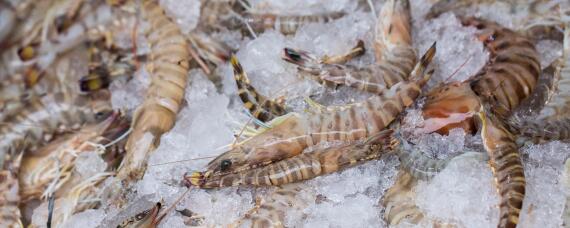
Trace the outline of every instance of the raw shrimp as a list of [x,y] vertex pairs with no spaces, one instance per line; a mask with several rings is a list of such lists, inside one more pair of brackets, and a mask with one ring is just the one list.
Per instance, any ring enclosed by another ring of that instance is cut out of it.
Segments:
[[150,32],[148,39],[151,46],[151,67],[150,71],[152,78],[144,103],[137,108],[132,121],[132,131],[126,145],[127,154],[119,170],[118,177],[123,180],[134,180],[139,179],[143,176],[148,157],[159,144],[161,135],[173,127],[177,114],[181,107],[187,82],[190,57],[186,40],[175,23],[166,16],[163,9],[154,1],[150,0],[143,3],[143,13],[151,25]]
[[199,186],[201,188],[217,188],[242,185],[280,185],[297,182],[334,172],[353,166],[372,159],[377,159],[383,155],[392,151],[397,145],[397,141],[391,137],[392,130],[386,130],[375,134],[370,137],[365,141],[342,146],[336,146],[311,152],[305,153],[264,166],[237,173],[225,175],[204,176],[198,172],[190,174],[186,179],[193,185]]

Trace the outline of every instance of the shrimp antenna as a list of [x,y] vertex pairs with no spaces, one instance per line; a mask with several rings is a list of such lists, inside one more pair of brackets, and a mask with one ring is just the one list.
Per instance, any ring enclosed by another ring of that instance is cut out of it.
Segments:
[[456,69],[456,70],[446,78],[443,82],[446,82],[452,78],[453,78],[454,75],[459,72],[459,70],[465,66],[470,60],[472,56],[470,56],[457,68]]
[[211,158],[215,158],[217,156],[205,156],[207,157],[202,157],[186,159],[175,161],[166,162],[162,163],[153,164],[147,165],[150,166],[157,166],[170,164],[183,162],[190,161],[205,159]]

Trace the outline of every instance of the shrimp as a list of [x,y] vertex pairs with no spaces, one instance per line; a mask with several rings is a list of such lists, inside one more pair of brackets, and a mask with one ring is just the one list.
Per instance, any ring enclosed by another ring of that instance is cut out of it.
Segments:
[[480,97],[492,103],[492,112],[503,117],[510,115],[526,98],[530,97],[537,84],[541,71],[539,55],[531,41],[525,37],[518,34],[495,23],[475,18],[462,18],[463,25],[475,25],[479,29],[483,29],[479,36],[484,42],[486,47],[491,53],[489,63],[467,81],[450,83],[438,87],[428,94],[428,98],[423,109],[426,122],[423,132],[431,132],[435,131],[445,134],[454,127],[460,127],[473,134],[476,129],[472,118],[482,105]]
[[336,141],[353,141],[368,137],[382,130],[397,117],[404,108],[412,104],[421,92],[421,88],[431,76],[432,71],[427,68],[435,53],[435,42],[417,65],[408,81],[401,82],[382,94],[373,96],[362,102],[341,108],[333,112],[298,114],[300,113],[290,113],[274,120],[270,123],[273,127],[239,144],[231,150],[220,155],[209,163],[205,175],[207,177],[213,174],[233,173],[268,162],[273,162],[300,154],[306,148],[321,142]]
[[500,217],[498,227],[516,227],[519,218],[519,214],[523,204],[526,183],[524,171],[521,158],[514,137],[494,115],[489,113],[487,105],[485,105],[477,115],[478,119],[481,123],[481,134],[483,141],[483,145],[490,158],[490,164],[501,199],[500,206]]
[[[117,115],[119,114],[115,114],[98,124],[87,125],[78,132],[72,135],[68,135],[55,141],[24,157],[20,170],[19,180],[20,186],[20,196],[23,201],[44,197],[49,194],[44,192],[57,192],[68,182],[74,178],[73,167],[75,167],[75,160],[80,153],[90,151],[96,151],[100,149],[97,145],[101,143],[106,143],[122,135],[128,128],[128,124]],[[112,138],[105,138],[105,136],[111,134]],[[56,183],[53,187],[51,183]]]
[[[143,3],[143,13],[152,26],[148,38],[151,45],[151,57],[152,67],[149,71],[153,77],[144,102],[135,112],[132,123],[133,130],[128,139],[126,147],[127,153],[117,175],[122,180],[133,180],[140,179],[144,173],[148,156],[159,144],[160,136],[171,129],[184,99],[184,91],[187,84],[187,79],[190,57],[186,41],[176,24],[166,16],[163,9],[154,1],[149,0]],[[150,139],[150,143],[144,143],[140,140]]]
[[236,82],[238,89],[238,95],[244,104],[244,105],[255,118],[263,122],[266,122],[275,118],[275,117],[285,115],[286,111],[282,103],[278,101],[277,102],[267,98],[257,92],[255,88],[251,85],[249,79],[247,75],[244,71],[236,56],[232,54],[231,61],[234,74],[234,78]]
[[335,84],[344,84],[365,91],[371,92],[376,94],[390,88],[399,82],[406,80],[412,71],[416,62],[416,54],[412,46],[410,16],[410,3],[406,0],[391,0],[384,5],[378,19],[374,44],[376,63],[362,68],[343,66],[332,64],[327,64],[317,60],[311,54],[301,51],[290,49],[285,49],[284,59],[289,62],[298,65],[301,73],[316,76],[323,80],[331,82]]
[[191,184],[202,188],[218,188],[243,185],[253,185],[257,186],[266,185],[280,185],[297,182],[345,169],[369,160],[376,159],[394,149],[398,142],[391,137],[392,130],[385,130],[371,136],[366,141],[354,143],[342,146],[337,146],[325,149],[302,154],[270,164],[238,173],[224,175],[204,176],[198,172],[191,174],[184,178]]

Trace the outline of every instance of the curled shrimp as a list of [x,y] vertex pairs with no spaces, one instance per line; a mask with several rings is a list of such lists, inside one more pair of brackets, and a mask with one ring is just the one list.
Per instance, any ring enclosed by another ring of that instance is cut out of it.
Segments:
[[180,109],[184,98],[184,91],[187,84],[187,79],[190,57],[186,41],[176,24],[167,17],[161,7],[154,1],[144,1],[143,6],[143,13],[152,26],[148,39],[151,45],[151,59],[152,67],[150,71],[152,78],[144,103],[139,106],[135,112],[132,123],[132,131],[126,145],[127,154],[119,170],[118,177],[123,180],[133,180],[140,179],[144,173],[148,156],[159,144],[160,136],[172,128],[176,119],[176,115]]
[[244,105],[255,118],[263,122],[269,121],[279,116],[285,115],[286,113],[285,107],[283,106],[282,102],[274,101],[258,93],[255,88],[251,85],[248,77],[243,68],[237,59],[236,55],[232,55],[231,62],[234,74],[234,78],[236,82],[238,89],[238,95],[244,104]]
[[431,76],[432,71],[427,68],[435,53],[435,43],[426,53],[416,67],[408,81],[401,82],[382,94],[371,97],[365,101],[330,112],[301,114],[297,113],[289,113],[270,122],[271,128],[237,145],[232,149],[220,155],[209,163],[207,169],[203,174],[206,178],[212,175],[229,174],[243,171],[268,162],[274,162],[300,154],[306,148],[321,142],[336,141],[353,141],[365,138],[381,131],[396,118],[403,109],[412,104],[421,92],[421,88]]

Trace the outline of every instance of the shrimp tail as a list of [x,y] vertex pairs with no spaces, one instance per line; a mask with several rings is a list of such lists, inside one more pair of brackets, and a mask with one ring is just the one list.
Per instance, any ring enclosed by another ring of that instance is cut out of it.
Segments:
[[432,62],[436,52],[436,43],[438,42],[434,42],[430,47],[424,54],[420,59],[419,63],[415,66],[411,74],[410,80],[416,82],[420,85],[424,85],[431,77],[432,73],[430,73],[431,71],[427,73],[424,72],[428,69],[429,64]]
[[261,122],[265,123],[279,116],[285,115],[287,113],[281,101],[277,100],[277,101],[272,100],[258,93],[255,88],[251,85],[248,77],[240,63],[235,55],[232,55],[230,60],[234,73],[234,78],[236,82],[238,89],[238,95],[251,115]]

